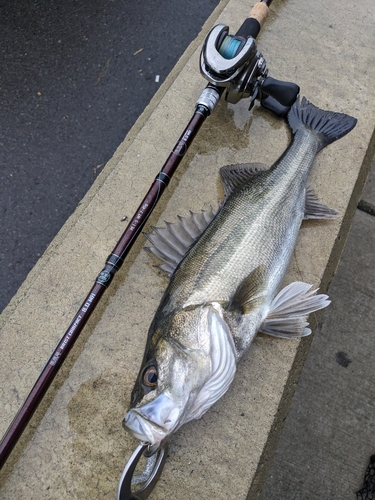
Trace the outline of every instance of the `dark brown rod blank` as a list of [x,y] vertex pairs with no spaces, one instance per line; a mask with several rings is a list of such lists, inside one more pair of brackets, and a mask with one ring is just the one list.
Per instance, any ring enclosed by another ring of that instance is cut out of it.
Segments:
[[12,451],[52,382],[59,369],[84,327],[106,289],[110,283],[115,273],[121,266],[141,230],[165,189],[187,150],[191,144],[209,112],[207,108],[199,106],[180,137],[142,202],[123,233],[112,252],[107,259],[105,266],[98,276],[93,286],[76,314],[61,338],[57,346],[46,363],[33,387],[0,443],[0,470]]

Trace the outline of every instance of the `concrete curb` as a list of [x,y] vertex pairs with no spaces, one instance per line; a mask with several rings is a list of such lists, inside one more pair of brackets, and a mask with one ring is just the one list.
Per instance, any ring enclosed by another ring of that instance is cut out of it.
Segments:
[[[153,269],[139,239],[101,304],[93,316],[3,471],[0,498],[36,498],[114,498],[119,476],[126,460],[137,443],[122,431],[121,422],[142,355],[148,327],[166,284],[165,279]],[[46,359],[77,309],[123,229],[122,217],[133,213],[189,118],[204,84],[198,72],[199,47],[209,28],[218,22],[226,22],[235,30],[249,10],[243,0],[231,0],[221,3],[159,91],[80,205],[48,249],[1,317],[1,354],[0,371],[3,382],[0,432],[4,432],[35,380]],[[338,221],[327,224],[311,222],[303,227],[287,280],[300,279],[327,289],[335,271],[374,152],[374,72],[370,43],[372,2],[365,0],[359,6],[345,5],[345,11],[332,2],[323,9],[310,1],[289,1],[275,4],[258,44],[274,77],[298,82],[304,95],[321,107],[351,114],[359,118],[358,125],[349,136],[323,151],[316,161],[310,181],[323,201],[343,214]],[[257,498],[309,346],[309,340],[291,342],[259,337],[246,357],[239,365],[237,376],[228,394],[200,421],[189,424],[174,436],[166,469],[151,498]],[[215,202],[223,194],[216,175],[223,164],[261,161],[271,165],[288,145],[287,127],[262,110],[255,109],[250,118],[245,101],[233,107],[222,102],[204,127],[149,221],[153,225]],[[124,201],[123,185],[133,194]]]

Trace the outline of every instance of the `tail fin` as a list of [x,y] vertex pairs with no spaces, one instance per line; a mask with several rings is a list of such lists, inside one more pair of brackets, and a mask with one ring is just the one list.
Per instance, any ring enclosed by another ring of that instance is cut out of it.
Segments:
[[304,96],[300,102],[298,97],[288,114],[287,120],[293,132],[296,133],[298,129],[308,127],[319,136],[321,143],[321,149],[344,136],[354,128],[358,119],[345,114],[322,110],[310,103]]

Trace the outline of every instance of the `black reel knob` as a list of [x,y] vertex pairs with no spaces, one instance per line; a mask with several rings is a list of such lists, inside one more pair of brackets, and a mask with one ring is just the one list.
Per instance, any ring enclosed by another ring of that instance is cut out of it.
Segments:
[[277,80],[271,77],[267,77],[261,84],[261,91],[266,94],[274,98],[281,104],[285,106],[290,106],[294,103],[299,92],[299,86],[292,82],[288,82]]

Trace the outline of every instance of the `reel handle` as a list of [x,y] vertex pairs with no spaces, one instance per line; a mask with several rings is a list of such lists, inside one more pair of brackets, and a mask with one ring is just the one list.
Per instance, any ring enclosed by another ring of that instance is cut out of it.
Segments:
[[296,99],[300,89],[299,86],[292,82],[288,82],[277,80],[271,77],[266,77],[260,85],[260,89],[262,93],[272,97],[282,105],[288,107],[292,106]]
[[277,100],[270,96],[265,96],[261,99],[260,103],[262,107],[270,111],[279,117],[285,117],[288,113],[290,109],[290,107],[288,106],[284,106],[277,101]]

